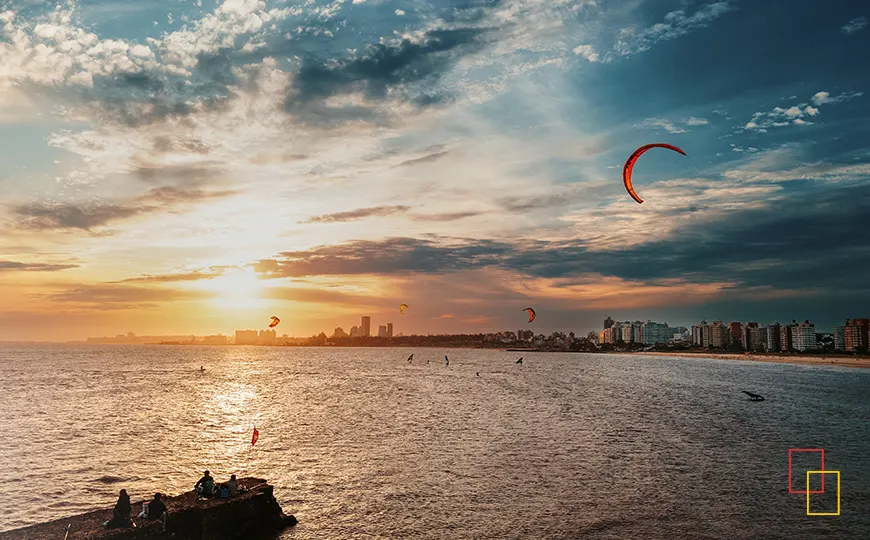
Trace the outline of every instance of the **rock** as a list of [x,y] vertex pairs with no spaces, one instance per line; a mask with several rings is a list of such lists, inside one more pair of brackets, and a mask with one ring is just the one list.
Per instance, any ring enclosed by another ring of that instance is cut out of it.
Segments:
[[[112,508],[104,509],[15,530],[0,533],[0,540],[24,540],[63,539],[69,524],[71,529],[67,540],[139,540],[156,539],[193,540],[222,540],[256,538],[260,536],[272,534],[286,527],[296,525],[299,521],[292,515],[285,515],[274,496],[273,488],[265,479],[243,478],[238,481],[240,488],[248,490],[228,499],[213,499],[197,501],[194,491],[187,492],[175,497],[162,497],[169,511],[166,532],[161,531],[160,522],[133,518],[138,527],[130,529],[106,529],[102,524],[112,518]],[[138,513],[144,501],[133,503],[134,515]]]

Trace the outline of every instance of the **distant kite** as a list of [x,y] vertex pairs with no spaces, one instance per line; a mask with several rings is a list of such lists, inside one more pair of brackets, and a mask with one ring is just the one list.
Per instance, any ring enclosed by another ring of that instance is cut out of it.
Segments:
[[280,323],[280,319],[277,317],[272,315],[271,320],[272,321],[269,325],[270,328],[274,328],[276,326]]
[[413,352],[407,359],[408,362],[411,363],[413,359],[414,355]]
[[251,441],[252,447],[256,443],[259,437],[259,433],[256,427],[254,427]]
[[521,357],[514,363],[522,365],[523,363],[523,357]]
[[408,308],[409,307],[408,305],[403,303],[399,307],[400,312],[403,316],[404,313],[404,310]]
[[623,175],[623,179],[625,187],[629,194],[637,203],[641,204],[644,202],[637,194],[633,188],[631,177],[634,165],[640,156],[650,149],[658,147],[669,149],[679,153],[685,156],[685,152],[675,146],[663,143],[654,143],[641,146],[632,153],[624,164]]
[[534,309],[530,307],[526,307],[523,311],[528,311],[529,313],[529,321],[527,322],[531,322],[534,321],[536,317],[536,313]]

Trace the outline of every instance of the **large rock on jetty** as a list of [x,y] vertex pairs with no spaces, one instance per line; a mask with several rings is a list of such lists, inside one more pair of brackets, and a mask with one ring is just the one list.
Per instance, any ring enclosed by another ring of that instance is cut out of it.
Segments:
[[[273,494],[273,487],[263,479],[249,477],[238,480],[240,488],[246,489],[230,499],[214,499],[197,501],[193,490],[174,497],[162,497],[169,511],[166,532],[161,531],[160,522],[133,518],[137,528],[127,529],[106,529],[102,524],[112,518],[112,508],[104,509],[28,527],[0,533],[0,540],[62,540],[70,529],[66,540],[104,539],[122,540],[157,539],[196,540],[255,539],[259,536],[273,534],[288,526],[296,525],[297,521],[293,515],[285,515]],[[133,503],[134,517],[141,510],[144,499]]]

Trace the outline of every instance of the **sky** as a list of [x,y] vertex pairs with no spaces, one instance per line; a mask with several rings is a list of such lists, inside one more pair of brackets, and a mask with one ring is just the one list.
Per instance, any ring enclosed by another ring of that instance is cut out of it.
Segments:
[[[360,324],[360,315],[371,315],[373,326],[394,322],[396,333],[452,333],[526,329],[584,333],[600,329],[605,316],[689,326],[703,319],[771,322],[809,319],[825,331],[847,318],[870,316],[870,69],[870,9],[859,2],[699,0],[176,0],[0,1],[0,340],[73,340],[120,333],[205,335],[266,327],[274,314],[282,319],[278,332],[302,336]],[[630,199],[621,181],[622,165],[634,149],[652,141],[677,145],[687,156],[656,148],[639,159],[632,178],[643,205]],[[527,323],[526,306],[537,309],[537,321]]]

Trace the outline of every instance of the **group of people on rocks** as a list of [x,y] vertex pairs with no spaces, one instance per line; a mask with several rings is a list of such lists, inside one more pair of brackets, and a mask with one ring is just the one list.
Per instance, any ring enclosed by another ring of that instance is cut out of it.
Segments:
[[[227,499],[239,493],[240,489],[234,473],[229,480],[219,485],[215,483],[213,478],[208,470],[205,470],[202,478],[194,486],[198,500],[209,498],[216,498]],[[132,509],[130,498],[125,489],[121,489],[118,500],[113,510],[113,518],[103,524],[109,528],[131,528],[136,526],[131,517]],[[161,493],[155,493],[153,499],[143,505],[143,509],[137,517],[149,520],[160,520],[163,531],[165,530],[168,517],[168,510],[162,499]]]

